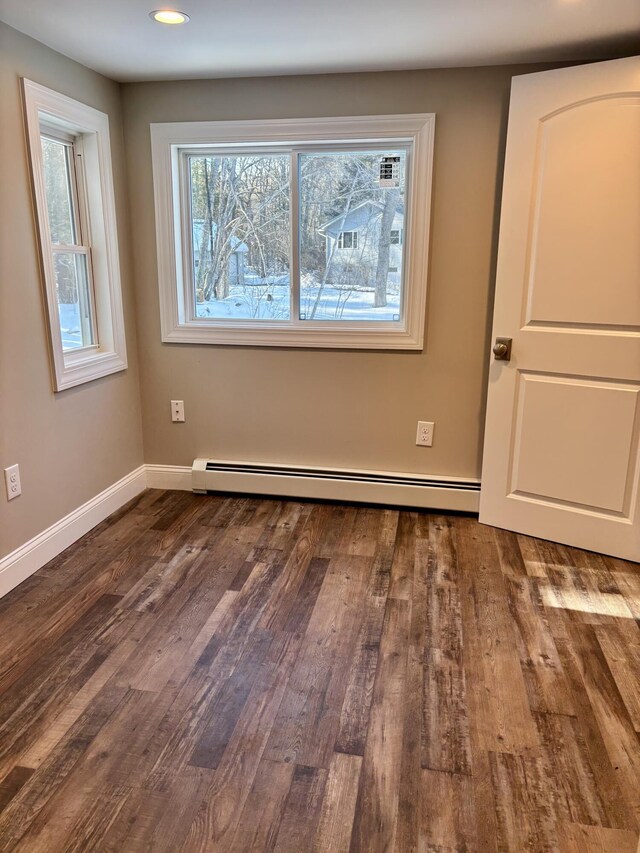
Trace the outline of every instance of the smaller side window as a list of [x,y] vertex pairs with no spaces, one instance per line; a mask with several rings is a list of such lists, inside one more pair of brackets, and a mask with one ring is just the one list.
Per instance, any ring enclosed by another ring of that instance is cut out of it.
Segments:
[[392,229],[390,232],[390,244],[395,245],[402,245],[402,229]]
[[88,222],[81,170],[81,155],[78,138],[41,124],[41,141],[50,242],[55,278],[58,320],[63,351],[75,350],[97,345],[91,257],[88,235]]
[[112,174],[108,115],[30,81],[24,80],[25,111],[43,277],[55,390],[60,391],[124,369],[127,365]]

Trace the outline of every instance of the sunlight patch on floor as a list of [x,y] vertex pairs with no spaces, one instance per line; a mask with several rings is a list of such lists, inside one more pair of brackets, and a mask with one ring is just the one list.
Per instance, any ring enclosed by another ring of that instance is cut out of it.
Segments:
[[624,618],[634,618],[633,614],[622,596],[614,593],[602,593],[590,590],[585,595],[574,590],[558,590],[550,587],[542,586],[540,592],[544,605],[548,607],[591,613],[600,615]]

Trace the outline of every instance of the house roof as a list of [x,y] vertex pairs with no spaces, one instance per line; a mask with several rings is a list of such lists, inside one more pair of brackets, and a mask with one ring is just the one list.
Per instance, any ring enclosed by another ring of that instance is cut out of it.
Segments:
[[[204,220],[196,219],[192,223],[193,233],[193,240],[194,254],[198,252],[202,241],[204,226]],[[248,248],[246,244],[238,238],[231,236],[230,241],[233,251],[233,253],[244,253],[248,252]],[[217,231],[217,227],[216,223],[212,223],[211,226],[215,237]]]
[[[373,200],[366,200],[353,207],[345,214],[340,214],[332,218],[319,228],[319,233],[331,232],[335,233],[344,230],[344,226],[355,213],[363,208],[368,206],[376,209],[375,215],[381,215],[384,207],[381,203]],[[404,214],[404,204],[402,203],[396,208],[396,214],[403,218]],[[337,223],[338,227],[330,227]]]

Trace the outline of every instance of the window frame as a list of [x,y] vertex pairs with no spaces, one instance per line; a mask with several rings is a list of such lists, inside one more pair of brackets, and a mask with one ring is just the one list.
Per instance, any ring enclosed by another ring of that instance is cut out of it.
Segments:
[[[435,114],[411,114],[337,118],[242,121],[155,123],[150,125],[152,154],[162,341],[169,343],[194,343],[261,346],[278,346],[371,349],[422,349],[425,325],[430,208]],[[390,149],[395,146],[407,149],[409,179],[406,186],[405,224],[410,252],[404,252],[404,289],[400,321],[313,321],[297,319],[299,308],[299,289],[294,286],[298,265],[298,247],[293,239],[293,222],[297,221],[298,157],[300,153],[321,153],[329,151]],[[291,189],[291,219],[292,223],[291,270],[293,316],[288,320],[264,320],[191,318],[189,287],[184,241],[186,215],[184,169],[185,151],[203,150],[224,153],[251,152],[278,153],[289,148],[292,156]]]
[[[27,142],[29,152],[39,248],[54,388],[56,392],[126,369],[127,361],[110,144],[108,115],[23,77],[23,88]],[[89,294],[90,292],[93,344],[67,349],[63,348],[55,277],[54,254],[63,250],[86,255]],[[77,244],[66,246],[52,242],[48,213],[42,145],[42,136],[73,144],[72,191]]]
[[[358,230],[347,230],[338,232],[337,249],[358,249]],[[351,245],[345,246],[345,235],[349,235],[351,241]]]
[[[91,248],[89,244],[89,221],[85,188],[83,161],[82,138],[40,120],[40,142],[46,138],[66,147],[65,156],[72,228],[74,232],[75,239],[73,243],[67,244],[53,242],[49,228],[49,250],[55,259],[56,254],[80,254],[86,258],[87,294],[89,302],[89,318],[92,343],[78,347],[66,349],[62,344],[63,353],[67,354],[94,351],[99,347],[92,265]],[[48,211],[46,219],[49,223]]]

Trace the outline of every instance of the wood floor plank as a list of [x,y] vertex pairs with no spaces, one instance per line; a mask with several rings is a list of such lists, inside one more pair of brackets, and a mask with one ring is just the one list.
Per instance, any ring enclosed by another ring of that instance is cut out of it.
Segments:
[[491,529],[464,518],[457,525],[458,558],[463,569],[462,593],[465,642],[467,688],[474,697],[473,718],[484,748],[489,752],[498,750],[513,754],[539,747],[539,739],[530,707],[516,642],[516,633],[509,610],[507,591]]
[[240,815],[250,791],[291,672],[299,649],[299,642],[293,634],[282,634],[275,638],[260,675],[253,687],[214,777],[197,814],[192,822],[183,847],[190,851],[224,850],[231,843],[240,819]]
[[10,772],[0,782],[0,812],[2,812],[16,795],[34,772],[33,768],[26,766],[14,766]]
[[636,834],[628,831],[589,825],[571,824],[561,828],[562,847],[563,853],[637,853],[638,848]]
[[336,753],[332,758],[329,768],[328,775],[319,823],[313,846],[314,853],[349,853],[362,761],[362,757]]
[[[106,722],[64,783],[51,798],[20,844],[25,849],[41,850],[74,849],[85,849],[96,846],[122,807],[130,788],[140,782],[148,772],[160,744],[153,742],[158,723],[170,699],[169,695],[162,697],[139,691],[129,690],[116,710]],[[118,752],[113,746],[127,737],[127,752]]]
[[[173,853],[181,848],[190,826],[205,799],[206,795],[212,784],[213,772],[195,767],[187,767],[172,778],[169,788],[165,795],[165,805],[156,822],[151,821],[146,836],[137,843],[132,843],[130,832],[125,835],[121,846],[113,844],[113,853],[117,853],[121,850],[140,850],[140,853]],[[147,789],[140,789],[140,801],[144,803],[148,794]],[[137,809],[134,802],[131,814],[134,819],[137,814]],[[111,832],[107,840],[111,840]]]
[[101,691],[98,697],[72,727],[57,749],[52,752],[32,775],[0,815],[0,840],[10,849],[17,845],[23,837],[31,831],[32,826],[47,822],[46,814],[50,802],[75,773],[76,767],[108,720],[126,699],[127,690],[111,685]]
[[237,829],[228,849],[229,853],[257,853],[257,851],[274,851],[282,814],[292,782],[295,766],[290,764],[284,764],[263,759],[259,765],[250,791],[244,806]]
[[220,690],[215,692],[211,701],[204,710],[206,720],[189,759],[191,765],[213,769],[217,768],[219,764],[256,679],[273,638],[272,632],[262,629],[253,633],[252,637],[232,674],[224,683]]
[[350,667],[344,701],[341,709],[340,726],[335,747],[336,751],[359,755],[363,756],[370,715],[375,675],[377,669],[386,602],[386,595],[380,595],[380,585],[379,564],[375,564],[371,571],[363,604],[363,614],[354,654]]
[[528,703],[531,710],[553,713],[571,715],[575,713],[568,685],[557,650],[553,633],[548,621],[545,607],[539,595],[538,585],[527,579],[516,579],[506,578],[505,582],[511,619],[515,628],[514,634],[527,693]]
[[637,568],[637,564],[628,562],[611,557],[604,556],[603,559],[611,572],[614,574],[617,587],[621,594],[624,595],[625,603],[631,613],[636,620],[640,620],[640,573]]
[[417,849],[421,851],[469,851],[478,849],[477,832],[477,820],[474,808],[472,779],[468,776],[424,769],[421,774],[419,793],[420,817],[418,831],[419,838]]
[[558,826],[568,819],[564,806],[564,801],[559,797],[547,764],[542,758],[519,755],[515,756],[498,752],[490,754],[493,785],[495,791],[498,841],[498,850],[533,850],[547,851],[558,850]]
[[312,848],[320,819],[328,775],[328,771],[320,768],[312,768],[299,765],[295,767],[280,822],[274,848],[279,853],[298,853]]
[[340,725],[340,716],[347,684],[347,675],[362,617],[364,592],[371,565],[371,558],[359,556],[334,557],[330,562],[292,674],[265,754],[270,760],[298,763],[308,766],[328,768]]
[[588,762],[597,780],[600,795],[605,801],[608,818],[608,824],[614,828],[636,830],[637,820],[630,805],[623,794],[624,782],[614,764],[608,751],[605,737],[607,733],[601,730],[599,715],[592,705],[581,673],[579,656],[575,655],[570,640],[557,640],[559,653],[573,693],[576,710],[576,730],[588,754]]
[[71,698],[100,667],[108,654],[108,648],[97,648],[91,641],[92,633],[99,629],[100,623],[106,619],[119,599],[112,596],[100,596],[94,604],[69,630],[56,647],[48,648],[39,660],[28,669],[21,678],[5,690],[0,703],[0,776],[48,726],[49,720],[60,712]]
[[376,677],[369,729],[363,762],[351,847],[351,851],[391,851],[396,830],[403,744],[405,693],[407,673],[408,642],[410,627],[410,604],[406,600],[389,598],[380,646],[380,660]]
[[433,551],[428,537],[429,525],[424,528],[428,538],[418,538],[415,544],[415,552],[407,652],[402,729],[402,745],[398,791],[398,804],[392,844],[395,850],[408,851],[417,850],[419,829],[421,748],[423,741],[423,706],[425,673],[424,662],[427,631],[427,601],[428,569]]
[[585,690],[612,765],[619,779],[623,797],[635,816],[636,828],[640,828],[640,749],[640,741],[598,642],[593,629],[589,626],[576,623],[571,626],[572,638],[571,654],[582,679]]
[[50,725],[40,736],[24,753],[20,759],[23,765],[28,768],[37,769],[86,710],[90,704],[127,658],[134,653],[136,646],[135,641],[124,641],[102,663],[67,704],[59,715],[53,719]]
[[422,702],[423,723],[421,748],[422,752],[421,766],[426,769],[443,771],[460,774],[470,774],[472,764],[468,714],[467,709],[467,692],[464,669],[460,663],[443,655],[439,649],[430,649],[424,663],[424,674]]
[[300,590],[308,573],[308,569],[313,558],[316,546],[329,515],[325,506],[315,506],[303,526],[278,579],[277,586],[277,594],[273,596],[267,604],[262,621],[262,627],[276,631],[283,629],[294,606]]
[[401,512],[399,518],[391,571],[389,594],[392,598],[409,600],[411,595],[414,569],[417,513],[407,512]]
[[640,572],[638,565],[487,527],[468,516],[252,497],[149,491],[136,498],[0,601],[0,850],[51,853],[93,850],[103,853],[214,853],[335,851],[403,853],[627,852],[636,848],[640,827]]
[[635,731],[640,733],[640,631],[638,625],[630,620],[625,622],[624,626],[618,625],[602,628],[598,627],[594,629],[597,640],[617,687]]
[[458,563],[455,527],[451,520],[441,516],[435,516],[430,519],[428,556],[426,566],[428,622],[427,626],[426,649],[437,649],[446,657],[462,663],[463,627],[460,597],[460,571]]
[[609,814],[607,792],[601,789],[591,764],[587,748],[579,726],[575,717],[551,714],[537,714],[536,720],[540,733],[545,755],[559,794],[565,805],[571,821],[584,824],[610,826],[615,824],[615,810]]

